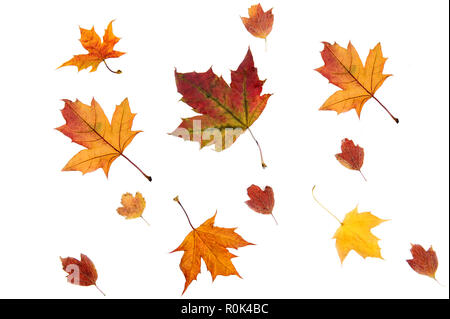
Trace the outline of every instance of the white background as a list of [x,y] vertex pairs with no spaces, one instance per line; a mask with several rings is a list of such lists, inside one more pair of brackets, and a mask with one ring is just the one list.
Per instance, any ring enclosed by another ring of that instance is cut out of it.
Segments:
[[[255,1],[204,1],[3,1],[0,8],[1,49],[0,54],[1,159],[0,258],[0,298],[104,298],[94,287],[80,287],[68,284],[58,256],[79,257],[80,251],[93,259],[99,273],[98,284],[110,298],[180,298],[185,279],[178,266],[183,253],[168,254],[180,244],[191,228],[173,197],[178,194],[196,227],[217,211],[216,226],[235,227],[245,239],[257,245],[239,249],[233,262],[243,278],[219,276],[213,284],[205,266],[182,298],[448,298],[449,186],[448,1],[261,1],[264,10],[274,7],[275,22],[265,53],[263,40],[250,36],[239,19]],[[173,73],[175,67],[181,72],[213,70],[229,81],[231,69],[236,70],[250,45],[261,79],[267,79],[263,93],[274,93],[252,130],[262,145],[268,168],[262,171],[256,146],[247,132],[229,149],[218,154],[211,148],[198,151],[198,144],[168,135],[183,118],[194,114],[177,93]],[[101,170],[82,176],[81,172],[60,172],[65,163],[82,148],[53,128],[64,124],[61,99],[79,99],[88,105],[94,96],[110,119],[116,105],[128,96],[132,112],[137,113],[133,128],[142,131],[124,152],[155,180],[150,184],[122,157],[113,162],[108,180]],[[321,41],[336,42],[345,47],[350,39],[364,61],[372,47],[381,41],[384,56],[388,57],[384,72],[393,74],[375,94],[401,120],[398,126],[374,100],[367,101],[359,121],[354,111],[337,116],[335,112],[318,112],[318,108],[337,88],[313,69],[321,66]],[[311,187],[316,184],[316,196],[341,219],[358,204],[360,209],[390,220],[372,230],[379,239],[384,259],[362,258],[352,251],[341,266],[332,237],[339,224],[312,200]],[[113,18],[113,32],[122,39],[115,48],[128,54],[108,61],[112,68],[124,70],[122,75],[111,74],[102,64],[95,73],[77,72],[76,67],[56,68],[75,54],[86,53],[79,42],[79,27],[94,28],[100,35]],[[438,279],[444,287],[427,277],[416,274],[405,261],[410,258],[410,242],[434,247],[439,259]],[[256,214],[244,204],[248,185],[272,186],[276,195],[275,213],[279,226],[268,216]],[[365,147],[366,157],[363,170],[369,182],[364,182],[359,173],[343,168],[333,156],[340,151],[340,140],[346,137]],[[150,228],[141,220],[126,220],[116,213],[122,193],[141,191],[148,202],[144,215],[151,224]]]

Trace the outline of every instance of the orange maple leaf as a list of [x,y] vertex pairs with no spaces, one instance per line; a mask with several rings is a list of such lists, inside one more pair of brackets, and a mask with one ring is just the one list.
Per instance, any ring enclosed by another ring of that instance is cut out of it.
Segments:
[[374,98],[389,114],[397,123],[399,122],[374,95],[378,89],[391,74],[382,74],[386,60],[383,56],[380,43],[379,43],[370,51],[364,67],[356,50],[349,41],[347,49],[340,46],[336,43],[332,44],[324,42],[324,49],[321,54],[325,64],[316,70],[329,80],[333,84],[342,89],[336,92],[331,96],[327,100],[320,108],[320,110],[333,110],[340,113],[355,109],[359,118],[361,113],[363,106],[370,98]]
[[64,258],[60,257],[64,271],[68,273],[67,277],[67,281],[72,284],[83,286],[89,286],[93,285],[104,295],[103,291],[97,286],[96,282],[98,278],[97,271],[93,262],[84,254],[80,254],[81,257],[79,261],[75,258],[71,257]]
[[117,58],[126,53],[114,50],[114,46],[121,40],[113,34],[112,25],[113,20],[109,24],[103,37],[103,42],[94,29],[93,26],[91,30],[80,28],[81,37],[80,40],[82,46],[90,53],[86,54],[74,55],[74,57],[68,61],[62,64],[59,68],[66,66],[76,66],[79,71],[91,67],[90,73],[96,71],[100,63],[104,62],[109,71],[120,74],[121,70],[114,71],[110,69],[105,60],[109,58]]
[[366,179],[361,170],[364,160],[364,149],[358,145],[355,145],[353,141],[346,138],[341,141],[341,153],[335,155],[336,159],[345,167],[349,169],[359,171],[363,178]]
[[127,97],[121,104],[117,105],[110,125],[109,122],[100,105],[92,98],[91,107],[79,101],[62,100],[66,103],[61,111],[63,116],[67,123],[57,128],[62,133],[72,139],[72,141],[87,148],[76,154],[64,167],[62,171],[80,171],[84,174],[102,168],[107,177],[111,165],[114,160],[120,156],[122,156],[126,159],[134,166],[151,182],[151,177],[147,175],[127,157],[122,153],[140,131],[132,131],[131,128],[135,115],[131,112]]
[[246,241],[239,235],[235,231],[236,228],[224,228],[213,226],[217,212],[200,226],[196,228],[193,227],[187,214],[177,196],[174,200],[181,206],[187,217],[192,230],[185,238],[181,245],[171,252],[184,251],[184,253],[180,263],[180,267],[186,279],[183,294],[194,279],[195,281],[200,271],[202,258],[208,270],[211,274],[213,282],[218,275],[226,276],[235,275],[241,278],[234,266],[231,259],[237,256],[229,252],[227,248],[232,248],[236,249],[252,244]]
[[241,17],[241,19],[245,27],[248,31],[250,33],[254,36],[259,38],[266,39],[270,33],[272,29],[274,19],[274,15],[272,13],[272,8],[265,12],[263,10],[260,4],[252,5],[248,10],[249,18]]
[[431,245],[427,252],[421,245],[415,244],[411,244],[411,252],[413,259],[406,260],[413,270],[421,275],[425,275],[432,278],[436,280],[435,276],[438,266],[438,261],[437,256]]

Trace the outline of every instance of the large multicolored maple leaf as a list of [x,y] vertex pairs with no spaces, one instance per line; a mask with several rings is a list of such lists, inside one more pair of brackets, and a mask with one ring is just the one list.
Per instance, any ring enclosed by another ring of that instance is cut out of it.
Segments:
[[236,71],[231,71],[231,85],[227,84],[222,77],[218,77],[210,68],[207,72],[199,73],[195,72],[185,73],[180,73],[175,70],[175,76],[178,92],[182,94],[182,101],[192,107],[194,111],[202,115],[189,118],[184,118],[178,128],[169,134],[188,140],[199,142],[201,148],[215,143],[215,151],[221,151],[231,146],[236,140],[239,135],[248,129],[260,149],[262,167],[266,166],[262,157],[262,153],[258,143],[251,132],[250,127],[258,118],[263,111],[271,94],[261,94],[264,82],[259,79],[254,63],[252,53],[249,49],[243,61]]
[[121,155],[126,159],[134,166],[151,182],[151,177],[147,175],[127,157],[123,153],[125,149],[132,141],[136,135],[143,131],[132,131],[131,129],[135,115],[130,110],[128,99],[126,97],[121,104],[117,105],[110,124],[100,105],[92,98],[91,106],[84,104],[78,100],[74,102],[69,100],[62,100],[66,103],[61,111],[66,123],[56,129],[73,140],[72,141],[87,148],[76,154],[64,167],[62,171],[80,171],[84,174],[102,168],[107,178],[112,162]]
[[399,122],[374,95],[379,88],[391,74],[383,74],[384,65],[386,60],[383,56],[380,42],[370,52],[367,58],[364,67],[356,50],[350,41],[346,50],[335,42],[332,46],[329,42],[323,42],[324,48],[321,54],[325,65],[316,70],[329,80],[333,84],[342,89],[330,96],[320,108],[320,110],[332,110],[338,113],[346,112],[352,109],[356,111],[359,118],[364,105],[370,98],[374,98],[389,114],[397,123]]
[[59,68],[66,66],[76,66],[79,71],[91,67],[90,73],[96,71],[100,63],[104,62],[109,71],[120,74],[121,70],[115,71],[111,70],[104,60],[110,58],[117,58],[125,54],[125,52],[115,51],[114,46],[121,40],[113,34],[112,25],[113,20],[108,25],[103,37],[103,42],[94,29],[93,26],[91,30],[80,28],[81,37],[80,40],[82,46],[90,53],[86,54],[74,55],[74,57],[61,65]]

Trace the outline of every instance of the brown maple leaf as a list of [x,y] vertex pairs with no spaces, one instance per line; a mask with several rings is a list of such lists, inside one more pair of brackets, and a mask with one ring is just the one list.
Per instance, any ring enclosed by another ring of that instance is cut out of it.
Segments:
[[180,264],[180,268],[184,275],[186,280],[183,292],[184,293],[193,280],[196,280],[197,276],[200,272],[202,258],[208,270],[211,274],[213,282],[218,275],[226,276],[235,275],[241,278],[230,259],[237,257],[228,251],[228,247],[236,249],[252,244],[246,241],[239,235],[235,231],[236,228],[223,228],[214,226],[215,219],[217,212],[210,218],[197,228],[193,227],[185,210],[177,196],[173,199],[180,205],[187,217],[192,230],[185,238],[181,245],[171,252],[184,251]]
[[64,167],[62,171],[80,171],[84,174],[102,168],[107,177],[112,163],[115,159],[121,156],[128,160],[135,167],[151,182],[151,177],[147,175],[135,164],[127,157],[123,153],[126,148],[140,131],[132,131],[131,129],[135,115],[130,109],[127,97],[121,104],[116,106],[111,123],[109,121],[99,104],[93,98],[90,106],[78,101],[63,100],[66,104],[61,111],[66,123],[56,129],[73,140],[72,141],[87,148],[76,154]]
[[431,245],[427,252],[421,245],[415,244],[411,244],[411,252],[413,259],[406,260],[413,270],[418,273],[432,278],[436,280],[435,276],[438,266],[438,260],[437,256]]
[[71,257],[64,258],[60,257],[64,271],[68,273],[67,277],[67,281],[72,284],[83,286],[89,286],[93,285],[104,295],[103,291],[98,287],[96,283],[98,276],[94,263],[84,254],[80,254],[81,257],[79,261],[75,258]]
[[272,13],[272,9],[267,10],[269,11],[264,12],[260,4],[252,5],[248,10],[249,18],[241,17],[243,23],[248,32],[254,36],[259,38],[266,39],[270,33],[272,29],[274,19],[274,15]]
[[94,29],[93,26],[91,30],[80,28],[81,37],[80,40],[82,46],[90,53],[86,54],[74,55],[74,57],[68,61],[62,64],[59,68],[66,66],[76,66],[79,71],[91,67],[90,73],[96,71],[100,63],[103,62],[110,72],[119,74],[123,72],[119,70],[115,71],[110,69],[105,60],[109,58],[117,58],[126,53],[114,50],[114,46],[121,40],[113,34],[112,25],[113,20],[109,24],[103,37],[103,42]]
[[362,166],[364,161],[364,149],[358,145],[355,145],[353,141],[346,138],[341,141],[341,153],[335,155],[336,159],[345,167],[349,169],[359,171],[363,178],[367,181],[367,180],[361,171]]
[[265,214],[271,214],[274,220],[277,225],[277,221],[272,213],[275,201],[274,198],[274,194],[273,190],[270,186],[266,186],[263,191],[258,185],[252,185],[247,189],[247,193],[250,199],[245,202],[251,209],[258,213]]

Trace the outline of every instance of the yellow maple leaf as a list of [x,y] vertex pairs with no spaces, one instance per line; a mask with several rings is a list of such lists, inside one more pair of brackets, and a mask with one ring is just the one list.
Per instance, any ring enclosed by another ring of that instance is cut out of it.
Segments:
[[382,258],[379,245],[378,244],[379,239],[371,233],[371,228],[375,227],[383,222],[388,221],[379,218],[373,215],[369,212],[358,213],[358,207],[357,207],[348,213],[347,213],[341,225],[337,230],[333,237],[336,239],[336,247],[339,256],[342,263],[350,251],[353,250],[364,258],[369,257]]

